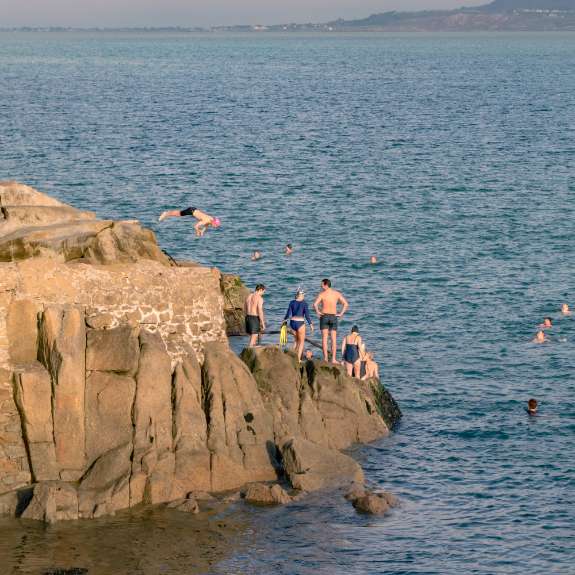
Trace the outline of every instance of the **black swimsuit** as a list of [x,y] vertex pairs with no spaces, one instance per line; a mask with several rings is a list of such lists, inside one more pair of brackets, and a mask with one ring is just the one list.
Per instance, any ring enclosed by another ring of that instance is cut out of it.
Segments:
[[359,349],[359,337],[356,336],[355,343],[351,344],[346,338],[346,343],[343,358],[347,363],[355,364],[359,360],[360,356]]
[[193,207],[189,207],[185,209],[180,211],[180,216],[193,216],[197,208]]

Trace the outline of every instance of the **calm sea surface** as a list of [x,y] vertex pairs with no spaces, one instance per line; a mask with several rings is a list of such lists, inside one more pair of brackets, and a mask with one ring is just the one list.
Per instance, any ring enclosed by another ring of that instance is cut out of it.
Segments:
[[[574,574],[575,554],[575,317],[559,317],[560,303],[575,305],[575,35],[450,35],[233,36],[0,34],[0,38],[0,179],[17,179],[106,218],[138,218],[157,232],[160,244],[173,255],[239,273],[251,287],[258,281],[268,285],[267,306],[271,327],[277,326],[295,288],[302,284],[313,299],[322,277],[330,277],[352,303],[343,328],[356,324],[384,367],[384,381],[402,406],[405,419],[392,437],[358,451],[369,480],[399,495],[403,506],[384,518],[362,518],[337,494],[318,495],[283,509],[255,510],[243,506],[203,519],[160,511],[121,514],[113,519],[48,527],[11,520],[0,523],[0,572],[38,574],[52,567],[85,567],[92,574],[369,574]],[[162,209],[196,206],[222,217],[222,228],[196,240],[189,220],[155,221]],[[530,344],[535,328],[547,314],[556,320],[547,345]],[[541,417],[528,420],[523,407],[531,395],[541,402]],[[281,255],[287,241],[296,247],[291,259]],[[248,257],[257,248],[264,258],[253,264]],[[371,253],[381,258],[378,267],[367,264]]]

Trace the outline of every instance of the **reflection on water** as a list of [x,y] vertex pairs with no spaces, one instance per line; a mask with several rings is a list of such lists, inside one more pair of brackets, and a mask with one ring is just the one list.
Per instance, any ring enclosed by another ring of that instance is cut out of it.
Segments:
[[205,512],[195,515],[158,507],[150,509],[138,509],[119,513],[114,517],[85,521],[63,522],[53,525],[45,525],[39,522],[26,520],[1,520],[0,525],[0,571],[1,575],[20,574],[39,575],[59,569],[85,569],[89,575],[153,575],[168,573],[187,575],[206,573],[236,550],[239,536],[249,532],[247,521],[238,514],[231,514],[224,510]]

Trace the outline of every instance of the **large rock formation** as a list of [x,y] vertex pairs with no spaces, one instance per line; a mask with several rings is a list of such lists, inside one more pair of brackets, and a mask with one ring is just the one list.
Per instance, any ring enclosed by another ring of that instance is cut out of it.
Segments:
[[175,265],[165,258],[150,232],[130,222],[120,231],[111,221],[107,240],[86,230],[97,220],[22,185],[0,183],[0,203],[4,220],[0,228],[0,308],[0,513],[51,521],[96,517],[139,504],[185,501],[191,492],[221,491],[286,477],[296,489],[312,490],[362,478],[360,467],[340,449],[386,435],[400,412],[377,381],[361,382],[347,377],[340,368],[314,361],[300,367],[294,356],[273,348],[246,349],[241,359],[231,352],[226,341],[221,277],[217,270]]

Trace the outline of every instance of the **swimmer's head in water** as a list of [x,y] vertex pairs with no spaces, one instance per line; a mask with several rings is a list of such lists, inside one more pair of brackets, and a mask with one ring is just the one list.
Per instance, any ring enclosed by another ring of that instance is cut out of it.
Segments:
[[544,320],[543,325],[546,327],[552,327],[552,319],[549,317],[545,317]]
[[216,228],[221,226],[221,221],[218,217],[214,217],[212,220],[212,226]]
[[532,398],[528,400],[528,410],[530,413],[534,413],[536,412],[538,407],[538,403],[536,399]]
[[375,264],[377,263],[377,259],[376,256],[371,256],[370,258],[370,262],[371,264]]
[[566,314],[570,312],[568,304],[564,303],[561,308],[562,313]]

